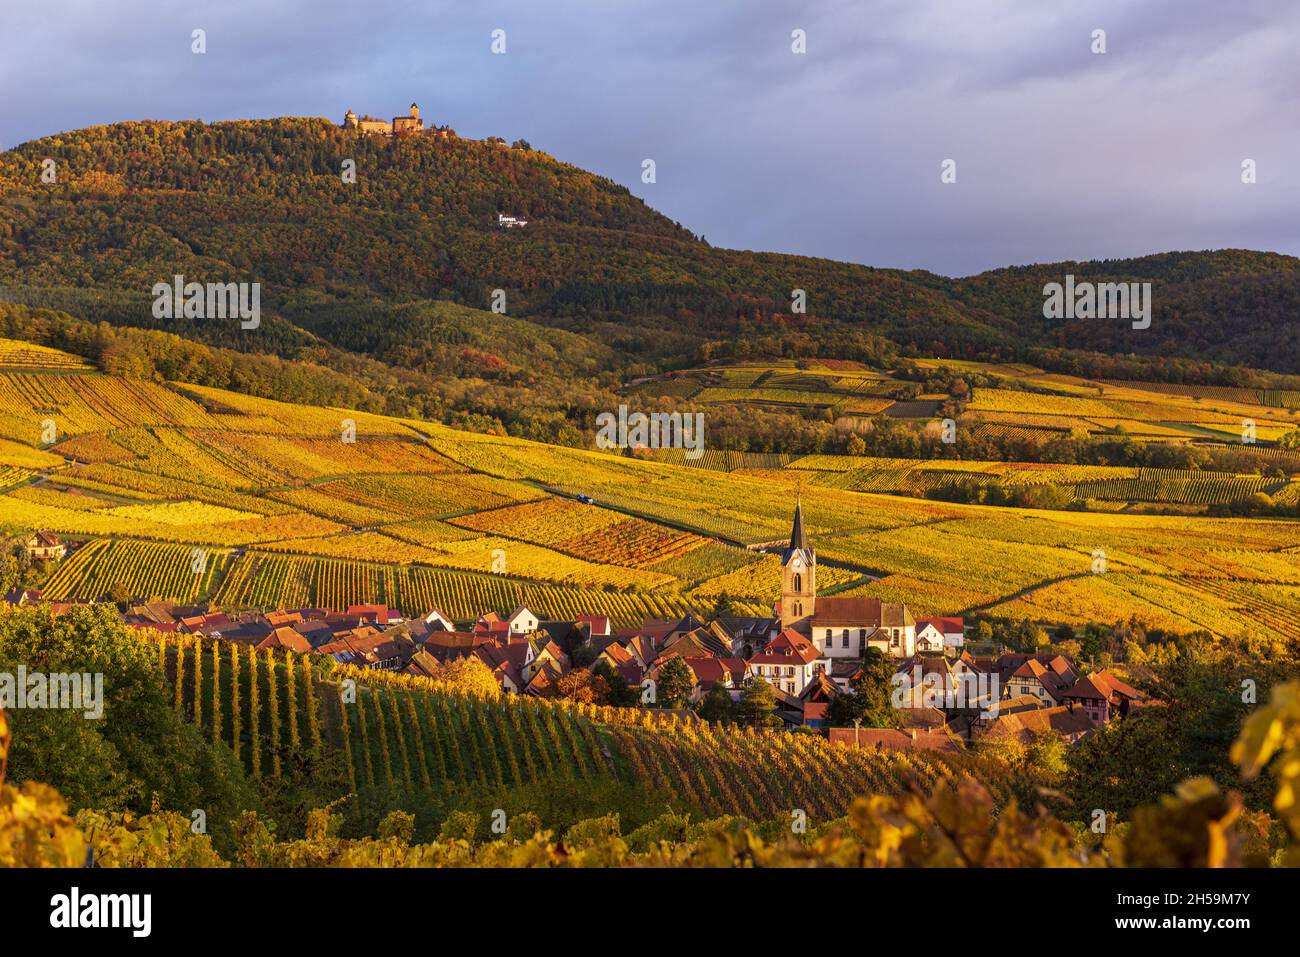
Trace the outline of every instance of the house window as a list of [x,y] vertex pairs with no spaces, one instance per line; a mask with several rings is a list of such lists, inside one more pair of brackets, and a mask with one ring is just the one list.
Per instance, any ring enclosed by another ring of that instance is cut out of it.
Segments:
[[865,648],[867,639],[867,629],[861,628],[859,631],[859,649]]
[[891,644],[894,647],[898,647],[900,643],[899,636],[896,630],[892,635]]
[[849,629],[845,628],[842,633],[842,648],[849,648]]

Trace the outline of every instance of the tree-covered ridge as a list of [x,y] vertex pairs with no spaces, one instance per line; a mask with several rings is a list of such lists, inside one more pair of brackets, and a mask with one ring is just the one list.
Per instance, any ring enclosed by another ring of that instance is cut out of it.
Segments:
[[[1239,250],[1171,254],[1092,263],[1062,263],[995,271],[962,280],[797,256],[710,248],[617,185],[533,150],[454,138],[418,137],[393,140],[357,134],[316,118],[217,123],[124,123],[49,137],[0,154],[0,283],[38,290],[92,286],[130,294],[96,316],[120,324],[151,325],[146,294],[153,283],[178,272],[192,278],[247,279],[265,284],[263,305],[277,322],[293,303],[294,289],[313,288],[312,310],[352,300],[448,299],[486,309],[496,288],[506,291],[510,316],[567,329],[616,350],[626,361],[673,365],[713,355],[817,355],[872,360],[897,348],[917,354],[1069,363],[1075,350],[1223,362],[1286,371],[1300,369],[1294,318],[1300,289],[1295,258]],[[1042,317],[1043,286],[1072,272],[1081,279],[1153,282],[1153,326],[1138,331],[1122,320],[1047,320]],[[274,322],[256,336],[242,336],[240,348],[281,352],[302,346]],[[525,229],[501,230],[494,225],[498,211],[530,219]],[[807,314],[791,312],[794,289],[808,292]],[[356,183],[346,184],[340,175],[345,158],[357,161]],[[41,182],[44,159],[55,160],[58,182]],[[39,296],[24,301],[58,308],[61,302]]]

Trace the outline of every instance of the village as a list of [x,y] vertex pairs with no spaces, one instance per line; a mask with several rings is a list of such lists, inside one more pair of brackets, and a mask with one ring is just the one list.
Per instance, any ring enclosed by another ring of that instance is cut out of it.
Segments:
[[[568,620],[546,620],[522,604],[508,612],[486,611],[473,621],[454,621],[437,608],[410,619],[382,604],[355,605],[340,611],[318,608],[237,611],[154,600],[129,602],[119,613],[128,627],[235,642],[257,650],[275,649],[328,657],[341,664],[428,677],[438,677],[448,665],[471,659],[481,664],[503,694],[586,700],[635,707],[671,707],[694,718],[708,697],[730,712],[758,684],[771,689],[771,726],[822,734],[835,744],[905,751],[960,751],[988,738],[1028,743],[1042,733],[1054,733],[1071,743],[1153,701],[1109,669],[1085,673],[1065,654],[1013,652],[968,641],[966,621],[959,617],[914,618],[905,605],[868,597],[817,596],[817,558],[797,503],[789,542],[782,552],[780,594],[769,617],[718,616],[706,623],[690,613],[677,620],[647,620],[635,628],[612,629],[610,618],[597,608]],[[881,661],[890,672],[889,695],[893,713],[892,728],[833,721],[837,697],[856,694],[869,671],[879,671]],[[62,558],[67,546],[50,532],[36,532],[25,541],[29,557],[41,561]],[[44,603],[39,590],[10,591],[3,601],[18,606]],[[56,615],[95,599],[88,598],[46,603]]]

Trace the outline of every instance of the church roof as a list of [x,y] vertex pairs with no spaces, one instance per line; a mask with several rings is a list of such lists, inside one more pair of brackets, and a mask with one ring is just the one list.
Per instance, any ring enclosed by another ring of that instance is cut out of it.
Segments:
[[797,501],[789,545],[782,555],[782,565],[787,564],[795,554],[801,555],[805,564],[812,564],[814,557],[814,551],[809,547],[808,539],[803,520],[801,502]]
[[803,521],[801,502],[797,502],[796,506],[790,543],[790,549],[797,549],[808,551],[808,543]]

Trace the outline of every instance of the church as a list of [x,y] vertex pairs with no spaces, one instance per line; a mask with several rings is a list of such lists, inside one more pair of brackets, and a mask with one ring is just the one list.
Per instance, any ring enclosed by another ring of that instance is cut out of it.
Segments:
[[916,623],[905,604],[885,602],[878,598],[847,596],[817,596],[817,555],[809,542],[800,501],[796,504],[790,541],[781,558],[781,593],[773,609],[777,632],[792,629],[807,638],[827,659],[858,659],[867,648],[875,648],[892,658],[911,658],[916,652]]

